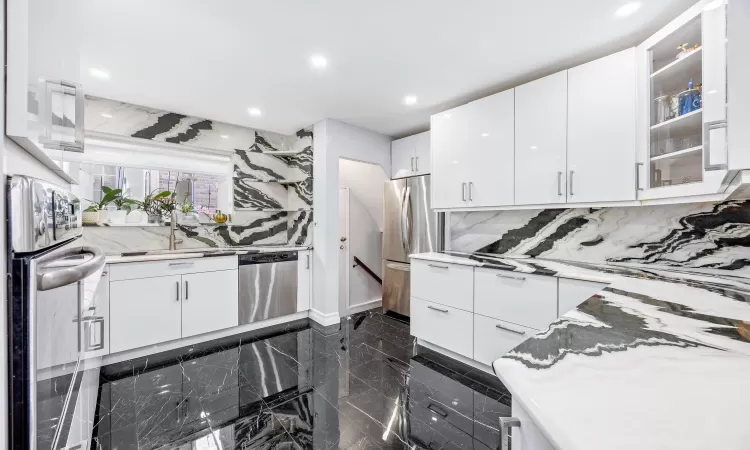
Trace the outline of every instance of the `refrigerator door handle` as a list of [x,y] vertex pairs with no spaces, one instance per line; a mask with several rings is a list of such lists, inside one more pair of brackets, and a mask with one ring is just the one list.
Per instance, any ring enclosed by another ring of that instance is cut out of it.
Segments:
[[404,201],[402,207],[402,221],[401,221],[403,241],[405,251],[408,255],[411,251],[410,238],[411,240],[411,222],[410,218],[411,214],[411,200],[410,196],[411,192],[411,188],[407,185],[405,192]]

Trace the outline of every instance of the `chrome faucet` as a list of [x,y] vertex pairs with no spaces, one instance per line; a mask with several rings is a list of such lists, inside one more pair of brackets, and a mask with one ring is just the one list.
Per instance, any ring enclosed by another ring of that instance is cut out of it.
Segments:
[[175,239],[175,235],[177,220],[177,214],[176,210],[171,211],[170,225],[169,246],[169,250],[176,250],[176,244],[180,244],[184,241],[181,239]]

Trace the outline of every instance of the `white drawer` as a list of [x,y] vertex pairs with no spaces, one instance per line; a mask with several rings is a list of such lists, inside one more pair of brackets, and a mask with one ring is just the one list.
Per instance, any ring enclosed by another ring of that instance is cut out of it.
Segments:
[[473,314],[462,310],[412,297],[411,302],[411,315],[410,326],[412,335],[419,338],[469,358],[473,356]]
[[538,332],[538,330],[474,314],[474,354],[473,359],[483,364],[491,366],[493,362]]
[[536,329],[544,329],[557,318],[557,279],[553,277],[525,274],[513,272],[489,269],[476,268],[475,275],[475,313],[495,318]]
[[474,267],[451,264],[418,260],[412,260],[411,267],[411,296],[437,303],[468,311],[473,311]]
[[160,261],[155,261],[115,264],[111,264],[109,272],[110,281],[115,281],[185,274],[237,269],[238,267],[238,259],[236,255],[231,256],[184,259],[176,259]]

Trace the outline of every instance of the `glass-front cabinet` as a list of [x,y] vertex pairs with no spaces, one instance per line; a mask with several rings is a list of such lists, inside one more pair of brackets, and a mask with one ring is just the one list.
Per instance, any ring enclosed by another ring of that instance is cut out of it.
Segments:
[[639,199],[643,200],[716,194],[722,193],[727,167],[727,61],[726,55],[727,35],[726,19],[727,0],[712,0],[698,3],[637,48],[638,66],[638,98],[639,174]]

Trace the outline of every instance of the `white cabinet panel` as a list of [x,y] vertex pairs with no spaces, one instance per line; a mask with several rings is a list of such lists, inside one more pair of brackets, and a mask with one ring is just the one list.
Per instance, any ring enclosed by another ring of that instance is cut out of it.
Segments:
[[415,170],[414,175],[425,175],[431,173],[430,148],[431,141],[430,136],[430,131],[418,134],[414,136],[415,142]]
[[472,155],[463,130],[472,119],[470,105],[465,105],[431,116],[431,156],[432,172],[431,183],[433,208],[458,208],[467,207],[466,187],[467,179],[473,168]]
[[391,178],[399,178],[411,176],[413,175],[415,164],[415,145],[416,141],[413,135],[402,139],[391,141]]
[[524,274],[491,269],[475,268],[475,313],[524,326],[539,329],[544,329],[557,318],[557,279],[553,277]]
[[426,261],[412,260],[411,267],[411,296],[468,311],[473,311],[474,267]]
[[562,316],[567,312],[577,307],[577,306],[605,288],[608,284],[561,278],[559,279],[558,300],[558,316]]
[[297,312],[310,310],[312,288],[311,284],[312,280],[312,260],[312,251],[300,251],[298,254],[298,269]]
[[567,203],[623,201],[635,200],[635,156],[636,152],[635,135],[635,49],[631,48],[568,70],[568,144],[567,148],[568,182]]
[[464,145],[463,150],[469,159],[468,188],[468,207],[483,207],[513,204],[514,174],[514,90],[512,89],[476,101],[468,104],[470,120],[462,131]]
[[563,71],[515,88],[515,205],[566,203],[567,97],[567,71]]
[[491,365],[497,359],[501,357],[530,337],[538,333],[538,330],[475,314],[474,317],[474,355],[473,359],[485,365]]
[[181,275],[170,276],[110,282],[110,351],[113,353],[177,339],[181,338]]
[[238,270],[233,270],[220,271],[182,275],[182,337],[187,337],[237,326],[238,322]]
[[78,361],[78,328],[74,322],[78,315],[78,284],[70,284],[46,291],[38,291],[36,301],[36,338],[39,343],[36,357],[37,367],[41,369]]
[[238,268],[238,260],[237,256],[228,256],[224,257],[213,257],[167,260],[159,261],[112,264],[110,271],[110,277],[111,281],[115,281],[171,275],[206,272],[211,271],[231,270]]
[[103,348],[99,350],[85,351],[82,357],[85,359],[97,357],[109,354],[110,308],[110,291],[109,268],[110,267],[106,266],[101,276],[93,302],[90,306],[96,308],[92,311],[92,315],[99,319],[103,319],[103,324],[97,321],[91,323],[84,329],[83,334],[88,333],[90,342],[95,344],[101,342],[103,343]]
[[410,332],[414,336],[469,358],[473,357],[473,313],[412,297],[411,302],[411,315]]
[[[750,83],[742,82],[730,82],[728,86],[728,99],[732,99],[728,106],[728,140],[731,144],[729,148],[729,170],[750,169],[750,129],[747,125],[750,121],[750,95]],[[750,42],[750,2],[733,1],[728,5],[727,20],[728,41],[727,46],[727,76],[729,80],[750,80],[750,53],[745,45],[735,43],[745,43]]]

